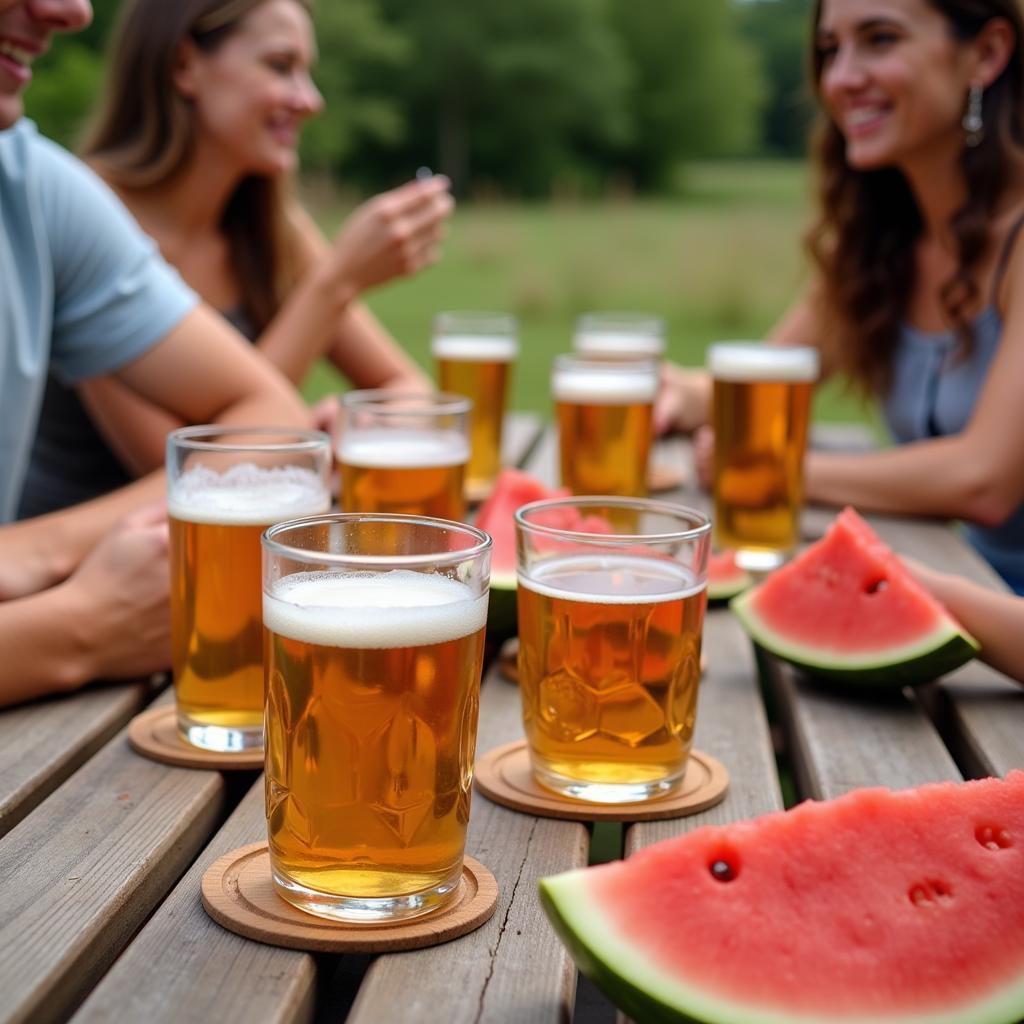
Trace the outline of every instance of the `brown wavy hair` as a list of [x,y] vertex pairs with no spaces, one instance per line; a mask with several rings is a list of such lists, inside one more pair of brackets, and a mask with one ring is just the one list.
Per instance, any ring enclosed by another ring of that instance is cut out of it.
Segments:
[[[819,217],[807,235],[807,245],[824,281],[824,301],[837,319],[835,337],[823,339],[836,366],[866,392],[876,394],[887,390],[898,332],[914,282],[914,245],[923,227],[916,200],[904,175],[893,167],[859,172],[846,162],[845,139],[833,120],[822,114],[813,140],[819,171]],[[960,340],[960,355],[969,354],[974,339],[967,313],[980,297],[975,271],[990,242],[992,217],[1009,179],[1013,162],[1024,150],[1024,64],[1021,53],[1024,25],[1017,0],[926,0],[929,5],[947,19],[953,40],[973,40],[990,20],[1001,17],[1011,24],[1017,43],[1005,69],[984,93],[984,134],[978,146],[964,146],[961,162],[968,197],[949,222],[959,251],[957,270],[941,287],[940,298],[947,317]],[[814,40],[824,0],[816,0],[811,41],[812,82],[817,90],[824,64]]]
[[[181,43],[188,38],[202,51],[212,53],[236,30],[242,19],[265,0],[127,0],[122,8],[109,50],[107,79],[98,110],[84,138],[82,154],[119,187],[143,189],[171,180],[187,163],[195,146],[196,123],[192,104],[178,93],[173,77]],[[241,293],[243,312],[258,334],[275,315],[295,275],[284,256],[286,184],[283,179],[254,175],[242,179],[224,209],[221,224]],[[296,0],[309,11],[312,0]]]

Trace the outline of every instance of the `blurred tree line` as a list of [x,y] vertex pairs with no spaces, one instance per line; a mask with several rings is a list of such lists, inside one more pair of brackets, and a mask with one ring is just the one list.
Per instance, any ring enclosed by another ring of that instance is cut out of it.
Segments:
[[[811,106],[804,81],[810,0],[379,0],[318,0],[315,13],[320,59],[314,75],[327,103],[325,112],[306,127],[302,143],[304,167],[368,189],[406,179],[422,164],[449,174],[459,193],[542,196],[554,193],[601,194],[611,191],[671,192],[687,159],[729,156],[800,155],[804,151]],[[86,33],[57,40],[50,56],[39,64],[25,106],[44,131],[71,147],[103,82],[103,48],[116,19],[118,0],[94,0],[95,20]]]

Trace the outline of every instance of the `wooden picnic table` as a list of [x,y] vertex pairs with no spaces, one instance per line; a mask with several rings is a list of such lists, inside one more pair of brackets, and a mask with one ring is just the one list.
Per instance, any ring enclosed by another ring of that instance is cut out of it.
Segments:
[[[429,950],[381,956],[317,956],[256,944],[225,931],[208,919],[199,900],[200,877],[226,851],[265,838],[262,779],[255,773],[223,774],[163,767],[131,752],[124,726],[141,707],[172,696],[156,682],[104,687],[0,712],[0,1021],[239,1022],[346,1021],[362,1024],[401,1022],[613,1022],[617,1015],[605,998],[583,983],[541,912],[535,889],[539,877],[587,864],[593,831],[589,826],[521,815],[474,796],[467,851],[492,869],[501,887],[497,912],[481,930]],[[760,677],[753,647],[727,609],[708,613],[704,639],[709,663],[701,688],[695,746],[722,760],[732,777],[728,795],[720,805],[692,817],[624,827],[601,825],[601,844],[623,853],[707,823],[722,823],[780,809],[784,799],[829,798],[863,785],[902,787],[930,781],[1003,774],[1024,764],[1024,690],[976,661],[938,683],[880,701],[821,690],[784,665],[764,658]],[[890,545],[921,560],[999,586],[993,574],[946,523],[872,516],[873,523]],[[522,736],[518,691],[490,664],[483,683],[478,753]],[[556,440],[531,416],[513,416],[506,459],[552,479]],[[656,457],[686,465],[689,455],[684,441],[660,444]],[[803,523],[806,537],[818,536],[833,513],[809,509]],[[684,483],[674,497],[704,505],[706,497]],[[818,436],[824,443],[846,443],[858,435],[836,431]]]

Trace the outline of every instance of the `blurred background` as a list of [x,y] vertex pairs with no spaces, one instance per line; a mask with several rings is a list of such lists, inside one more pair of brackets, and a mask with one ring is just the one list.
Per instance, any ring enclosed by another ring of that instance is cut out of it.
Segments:
[[[415,278],[368,295],[369,304],[418,361],[426,367],[432,314],[443,309],[499,309],[519,316],[523,354],[515,377],[515,407],[548,411],[548,374],[553,353],[568,350],[574,317],[591,310],[648,311],[667,319],[670,357],[686,364],[702,363],[705,346],[716,339],[760,337],[794,299],[808,274],[800,238],[814,207],[814,185],[805,159],[813,109],[805,79],[811,0],[519,0],[484,4],[473,0],[319,0],[314,12],[320,56],[314,75],[327,107],[303,132],[300,192],[329,235],[359,199],[409,179],[421,165],[448,174],[460,201],[440,264]],[[49,57],[38,63],[25,108],[45,133],[72,148],[103,81],[105,42],[116,18],[119,0],[94,0],[95,21],[84,34],[57,40]],[[817,415],[830,419],[873,419],[858,398],[830,385],[819,393]],[[325,365],[314,370],[304,388],[311,399],[345,386]]]

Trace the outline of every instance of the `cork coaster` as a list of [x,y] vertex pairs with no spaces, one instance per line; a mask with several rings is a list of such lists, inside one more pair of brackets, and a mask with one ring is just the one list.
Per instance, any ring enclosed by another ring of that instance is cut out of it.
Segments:
[[[509,683],[518,684],[519,679],[518,660],[519,641],[518,637],[512,637],[505,641],[500,648],[497,661],[500,675]],[[702,651],[700,662],[700,671],[702,676],[706,673],[707,665],[707,656],[706,651]]]
[[464,857],[463,873],[454,901],[426,915],[399,922],[355,924],[336,922],[300,910],[280,897],[274,887],[267,843],[263,842],[241,847],[221,857],[208,868],[202,879],[202,903],[209,916],[223,927],[242,936],[271,945],[317,952],[370,953],[417,949],[444,943],[469,933],[484,924],[495,913],[498,891],[496,880],[487,868],[471,857]]
[[539,816],[576,821],[649,821],[681,817],[704,810],[720,802],[725,796],[729,781],[728,771],[717,759],[697,751],[691,751],[681,786],[670,794],[642,803],[607,804],[591,802],[564,797],[542,786],[534,780],[526,740],[519,740],[491,750],[477,761],[475,775],[476,786],[489,800],[514,810]]
[[151,709],[134,717],[128,725],[128,742],[137,753],[152,760],[179,767],[210,770],[262,770],[264,763],[264,750],[259,748],[233,753],[208,750],[188,744],[178,732],[175,706],[171,705]]
[[650,493],[655,493],[675,490],[683,486],[686,480],[686,473],[681,465],[674,465],[668,462],[655,462],[648,467],[647,480],[647,488]]

